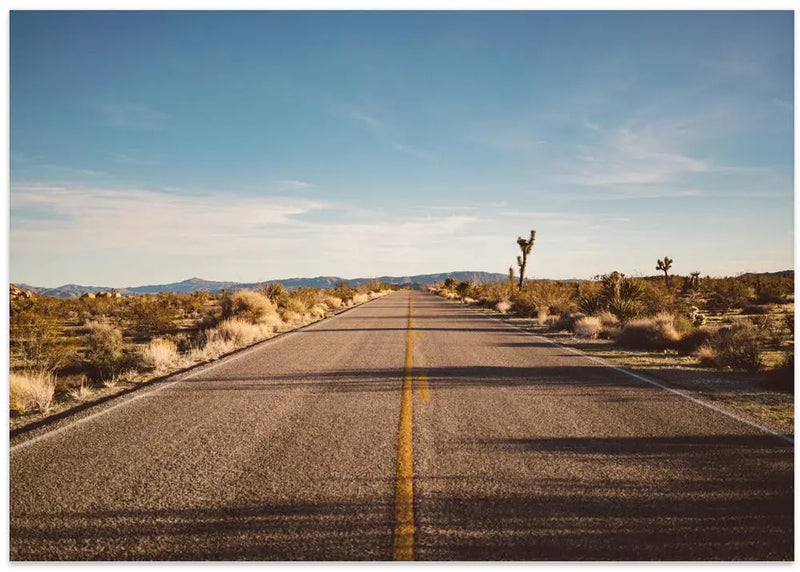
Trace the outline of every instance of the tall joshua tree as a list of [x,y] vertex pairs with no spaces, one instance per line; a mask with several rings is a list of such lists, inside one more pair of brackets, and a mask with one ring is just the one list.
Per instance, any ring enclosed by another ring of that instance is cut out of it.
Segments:
[[536,232],[535,230],[530,230],[530,238],[526,240],[520,236],[517,240],[517,244],[521,247],[522,255],[517,257],[517,263],[520,269],[519,284],[519,289],[521,290],[523,286],[525,269],[527,264],[527,258],[530,253],[532,246],[533,246]]
[[670,287],[670,279],[668,273],[672,265],[673,260],[666,255],[663,260],[658,258],[657,265],[656,269],[664,272],[665,276],[665,282],[667,287]]

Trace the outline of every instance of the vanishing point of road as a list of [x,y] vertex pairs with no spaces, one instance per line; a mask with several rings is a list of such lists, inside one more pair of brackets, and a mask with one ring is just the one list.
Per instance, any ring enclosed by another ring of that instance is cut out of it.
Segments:
[[208,365],[160,382],[10,441],[10,559],[15,560],[664,560],[793,560],[793,443],[692,400],[450,302],[422,292],[397,292]]

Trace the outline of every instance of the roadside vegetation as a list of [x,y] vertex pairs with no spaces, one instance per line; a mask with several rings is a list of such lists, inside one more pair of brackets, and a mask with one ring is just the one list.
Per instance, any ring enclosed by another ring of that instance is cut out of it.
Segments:
[[214,360],[235,350],[327,317],[335,310],[359,304],[389,292],[391,287],[376,281],[353,287],[344,282],[333,289],[300,288],[288,290],[278,283],[270,283],[259,291],[244,290],[211,294],[202,290],[187,294],[164,293],[155,295],[92,297],[63,299],[37,295],[12,285],[10,289],[10,411],[12,420],[28,414],[45,413],[55,408],[63,408],[187,367]]
[[673,260],[666,256],[658,260],[655,269],[664,272],[662,276],[630,277],[615,271],[587,280],[564,281],[542,280],[523,280],[534,235],[532,230],[530,240],[517,239],[523,255],[518,258],[519,282],[510,267],[507,281],[488,284],[457,282],[450,277],[430,289],[446,298],[520,317],[535,319],[539,326],[551,332],[567,332],[576,338],[609,340],[629,350],[658,351],[678,357],[691,356],[697,366],[759,374],[760,381],[771,388],[789,392],[794,392],[794,272],[771,274],[750,274],[723,278],[701,277],[699,271],[683,276],[669,274]]

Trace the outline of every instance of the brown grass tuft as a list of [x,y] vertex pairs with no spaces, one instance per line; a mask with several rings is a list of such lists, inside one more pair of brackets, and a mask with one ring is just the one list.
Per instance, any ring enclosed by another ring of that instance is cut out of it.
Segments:
[[10,372],[9,379],[9,405],[11,410],[20,414],[35,410],[42,412],[48,411],[52,403],[56,384],[56,379],[52,373],[41,371],[29,371],[21,373]]

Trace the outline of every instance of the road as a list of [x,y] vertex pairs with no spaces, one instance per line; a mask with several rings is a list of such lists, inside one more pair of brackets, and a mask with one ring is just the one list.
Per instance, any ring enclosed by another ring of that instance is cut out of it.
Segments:
[[55,426],[45,433],[13,439],[10,446],[10,556],[12,560],[664,560],[793,560],[793,444],[735,419],[430,294],[398,292],[171,380],[160,382]]

